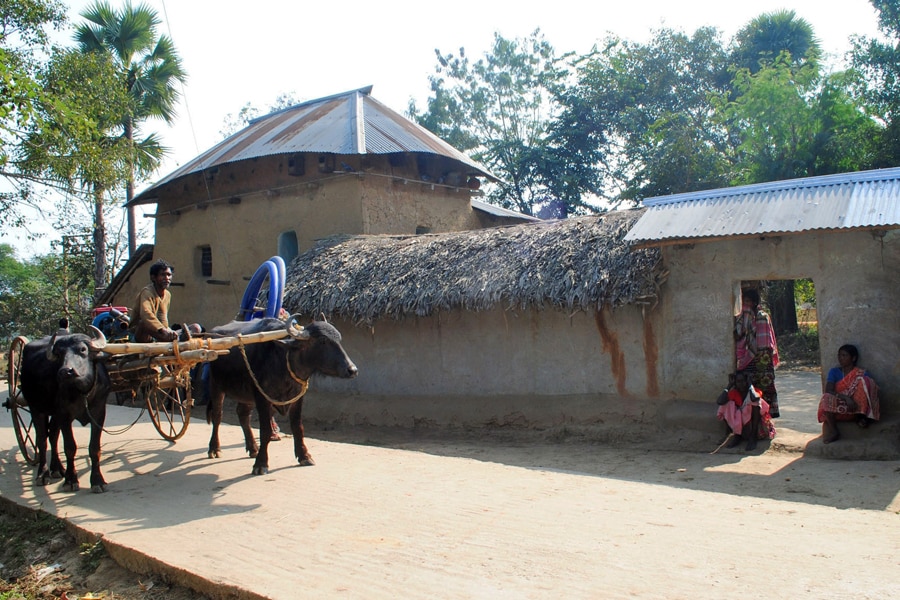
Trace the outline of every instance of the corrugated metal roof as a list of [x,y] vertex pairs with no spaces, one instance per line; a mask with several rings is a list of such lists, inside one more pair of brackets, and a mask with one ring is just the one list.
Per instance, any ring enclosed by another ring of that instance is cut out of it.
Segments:
[[494,176],[484,167],[422,127],[384,105],[370,96],[372,86],[302,103],[253,120],[245,128],[229,137],[140,193],[131,203],[153,202],[157,189],[183,176],[223,164],[278,154],[310,153],[359,154],[424,153],[446,156],[468,166],[473,173],[496,181]]
[[478,200],[472,199],[471,202],[472,208],[498,217],[512,217],[528,221],[541,221],[542,219],[507,209]]
[[649,208],[624,239],[636,245],[652,245],[681,239],[695,241],[699,239],[732,236],[782,234],[816,230],[875,228],[900,228],[900,167],[781,181],[657,197],[644,200],[643,205]]

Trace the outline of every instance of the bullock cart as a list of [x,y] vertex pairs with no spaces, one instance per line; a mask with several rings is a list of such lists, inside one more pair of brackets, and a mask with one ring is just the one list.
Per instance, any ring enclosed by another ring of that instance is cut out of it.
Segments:
[[[181,342],[121,343],[105,343],[94,359],[104,364],[110,379],[111,393],[130,393],[133,400],[143,403],[156,429],[163,438],[173,442],[184,435],[190,420],[192,404],[192,369],[199,364],[212,361],[225,354],[233,347],[282,339],[290,333],[287,329],[226,337],[198,337]],[[22,335],[12,341],[7,358],[8,399],[3,403],[12,416],[16,439],[23,456],[28,463],[34,465],[38,463],[36,437],[29,406],[22,394],[20,379],[24,349],[29,340]]]

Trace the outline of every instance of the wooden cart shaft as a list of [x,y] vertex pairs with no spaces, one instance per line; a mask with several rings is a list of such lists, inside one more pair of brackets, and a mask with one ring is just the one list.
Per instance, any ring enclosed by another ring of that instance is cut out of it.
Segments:
[[125,354],[158,355],[168,355],[177,356],[186,352],[196,350],[227,350],[242,343],[249,344],[278,340],[288,336],[288,332],[284,330],[276,330],[243,335],[231,336],[219,338],[198,338],[183,342],[163,342],[141,343],[130,342],[122,343],[108,343],[102,350],[108,354],[115,355]]
[[174,387],[177,379],[188,379],[190,370],[198,364],[212,361],[228,353],[230,349],[241,344],[251,344],[279,340],[289,335],[285,329],[242,335],[214,338],[197,338],[185,342],[119,343],[108,343],[103,349],[103,360],[109,373],[112,391],[136,390],[144,381],[156,381],[158,386],[163,388]]

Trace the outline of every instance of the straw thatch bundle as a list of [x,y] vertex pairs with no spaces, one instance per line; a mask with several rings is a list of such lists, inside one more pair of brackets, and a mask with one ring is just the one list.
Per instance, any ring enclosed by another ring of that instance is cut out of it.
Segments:
[[508,309],[559,307],[568,310],[639,303],[654,305],[664,276],[660,269],[659,249],[631,250],[622,239],[644,210],[631,210],[550,222],[532,223],[508,227],[414,236],[344,236],[328,238],[291,262],[283,301],[287,311],[313,315],[321,313],[371,325],[378,319],[430,315],[440,311],[460,308],[477,311],[503,306]]

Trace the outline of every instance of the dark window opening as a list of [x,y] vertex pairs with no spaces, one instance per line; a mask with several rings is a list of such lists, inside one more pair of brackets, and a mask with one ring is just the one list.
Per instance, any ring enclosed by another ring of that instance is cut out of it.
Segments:
[[202,277],[211,277],[213,273],[213,268],[211,246],[202,246],[200,249],[200,273]]

